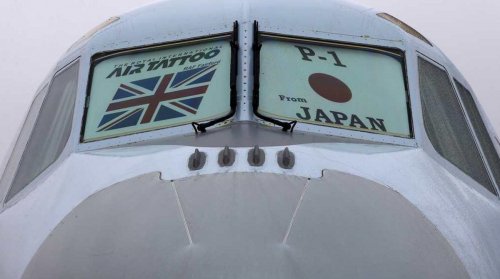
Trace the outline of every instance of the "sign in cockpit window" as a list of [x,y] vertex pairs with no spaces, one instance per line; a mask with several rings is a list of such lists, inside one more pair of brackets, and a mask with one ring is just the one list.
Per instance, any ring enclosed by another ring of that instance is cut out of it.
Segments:
[[349,129],[399,137],[411,137],[411,133],[404,74],[403,57],[395,53],[361,47],[334,45],[321,45],[306,41],[287,41],[265,38],[262,42],[261,55],[259,112],[269,117],[291,120],[318,125]]
[[94,62],[83,141],[86,142],[187,124],[214,119],[229,113],[230,107],[229,86],[231,58],[231,51],[228,39],[212,41],[168,48],[138,51],[117,54]]

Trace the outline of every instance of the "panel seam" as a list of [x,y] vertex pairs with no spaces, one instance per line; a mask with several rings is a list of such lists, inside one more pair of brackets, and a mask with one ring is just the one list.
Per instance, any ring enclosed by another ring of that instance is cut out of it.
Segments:
[[185,216],[183,208],[177,191],[174,181],[171,181],[172,188],[173,188],[180,214],[185,228],[189,243],[189,246],[193,245],[193,241],[191,235],[186,217]]
[[295,222],[296,216],[301,205],[307,189],[310,183],[311,179],[308,179],[305,185],[298,202],[295,208],[294,212],[290,221],[289,224],[288,228],[285,234],[284,238],[282,242],[283,245],[287,245],[287,242],[292,228]]

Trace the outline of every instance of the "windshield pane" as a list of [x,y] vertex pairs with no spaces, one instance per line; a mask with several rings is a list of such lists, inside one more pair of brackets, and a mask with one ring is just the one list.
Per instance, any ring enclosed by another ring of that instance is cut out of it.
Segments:
[[411,137],[411,133],[404,75],[403,58],[399,55],[381,50],[337,45],[316,44],[311,42],[274,40],[264,37],[261,52],[260,91],[259,112],[266,116],[326,126],[349,129],[402,137]]
[[230,45],[228,40],[219,39],[214,41],[160,49],[142,51],[120,55],[116,55],[94,63],[84,136],[84,142],[114,137],[209,120],[223,116],[230,112],[230,93],[229,86],[231,55]]
[[49,91],[44,100],[36,121],[25,148],[13,181],[5,201],[8,201],[27,186],[53,163],[57,160],[65,148],[71,133],[75,100],[77,93],[79,69],[79,61],[78,61],[56,74],[50,86]]

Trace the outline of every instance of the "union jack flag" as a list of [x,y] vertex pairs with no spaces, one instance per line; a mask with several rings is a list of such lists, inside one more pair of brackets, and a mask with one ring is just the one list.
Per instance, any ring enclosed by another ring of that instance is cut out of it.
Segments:
[[98,132],[112,130],[160,121],[184,117],[196,114],[216,70],[215,65],[213,65],[185,71],[133,81],[121,84],[117,90],[102,119],[98,127]]

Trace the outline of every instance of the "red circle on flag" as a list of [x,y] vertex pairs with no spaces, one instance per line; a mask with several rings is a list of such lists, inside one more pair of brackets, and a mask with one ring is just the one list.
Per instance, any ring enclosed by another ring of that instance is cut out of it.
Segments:
[[350,88],[343,82],[337,78],[326,74],[320,73],[316,73],[309,76],[309,83],[311,87],[317,94],[326,99],[334,102],[341,103],[345,103],[351,100],[352,94]]

